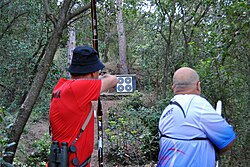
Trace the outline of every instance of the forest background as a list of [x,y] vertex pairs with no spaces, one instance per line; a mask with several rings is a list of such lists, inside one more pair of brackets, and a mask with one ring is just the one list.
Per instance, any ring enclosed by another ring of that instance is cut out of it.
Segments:
[[[237,134],[237,139],[234,147],[229,151],[221,156],[221,166],[244,167],[249,166],[249,159],[250,155],[249,140],[250,75],[250,47],[249,43],[250,31],[250,3],[246,0],[199,0],[195,1],[167,0],[115,0],[100,0],[97,4],[97,18],[100,59],[107,65],[109,73],[116,74],[136,74],[137,82],[137,91],[132,95],[121,100],[120,104],[111,108],[107,120],[108,124],[105,130],[107,150],[105,156],[108,166],[140,166],[157,163],[158,141],[157,124],[161,113],[173,94],[171,90],[171,81],[174,71],[180,67],[187,66],[194,68],[199,73],[202,86],[202,96],[206,97],[214,107],[219,99],[223,101],[223,115],[233,126]],[[33,142],[33,153],[29,155],[26,148],[18,146],[22,134],[31,130],[25,127],[28,121],[41,122],[48,120],[48,115],[51,92],[59,77],[67,77],[65,70],[70,52],[70,44],[77,45],[87,44],[92,45],[90,1],[80,0],[65,0],[60,2],[56,0],[0,0],[0,9],[0,117],[1,129],[0,138],[0,163],[10,167],[12,162],[18,166],[42,166],[47,161],[49,145],[49,137],[46,133],[43,138]],[[18,156],[17,151],[26,155],[25,161]]]

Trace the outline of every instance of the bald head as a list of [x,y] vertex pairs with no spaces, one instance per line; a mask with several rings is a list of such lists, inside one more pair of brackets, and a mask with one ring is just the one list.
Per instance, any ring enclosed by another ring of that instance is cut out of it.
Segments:
[[174,73],[173,80],[173,84],[172,89],[173,87],[174,94],[196,94],[200,95],[201,90],[200,87],[199,77],[196,71],[190,68],[186,67],[183,67],[179,69]]

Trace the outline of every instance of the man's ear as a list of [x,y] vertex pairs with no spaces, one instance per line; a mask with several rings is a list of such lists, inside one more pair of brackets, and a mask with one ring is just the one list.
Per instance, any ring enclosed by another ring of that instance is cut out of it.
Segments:
[[94,76],[94,72],[91,72],[90,74],[92,79]]
[[176,86],[172,85],[172,91],[174,92],[175,87]]
[[201,91],[201,82],[199,80],[197,83],[197,89],[200,93]]

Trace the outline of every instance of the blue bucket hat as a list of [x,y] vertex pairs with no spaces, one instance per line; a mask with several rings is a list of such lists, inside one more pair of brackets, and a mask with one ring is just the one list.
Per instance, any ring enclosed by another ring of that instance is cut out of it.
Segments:
[[105,67],[99,58],[98,53],[96,50],[89,46],[85,45],[86,46],[82,46],[76,47],[73,51],[73,56],[72,61],[70,67],[66,70],[72,74],[85,74],[98,71],[104,68]]

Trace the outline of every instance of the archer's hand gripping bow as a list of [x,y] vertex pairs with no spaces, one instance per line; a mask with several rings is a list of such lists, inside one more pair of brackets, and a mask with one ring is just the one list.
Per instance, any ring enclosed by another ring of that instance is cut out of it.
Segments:
[[[103,167],[103,130],[102,113],[102,106],[100,98],[98,99],[97,114],[98,122],[97,120],[98,126],[98,155],[99,167]],[[98,53],[98,42],[97,27],[97,23],[96,8],[96,4],[97,0],[91,0],[91,12],[92,24],[93,42],[93,47]]]

